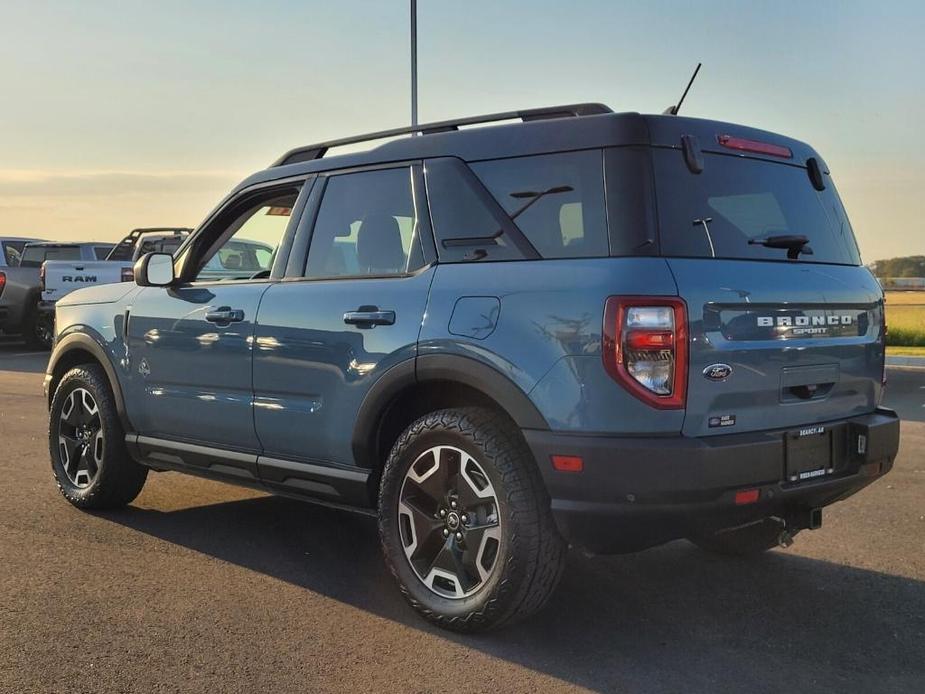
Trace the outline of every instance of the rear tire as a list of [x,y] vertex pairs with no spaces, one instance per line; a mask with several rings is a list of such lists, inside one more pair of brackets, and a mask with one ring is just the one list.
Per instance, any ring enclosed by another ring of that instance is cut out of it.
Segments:
[[[780,524],[769,519],[734,530],[722,531],[715,534],[691,538],[692,542],[702,549],[711,553],[727,556],[742,557],[754,557],[778,546],[782,528]],[[799,531],[790,531],[791,538]]]
[[40,311],[36,305],[25,319],[22,328],[22,336],[27,345],[32,349],[51,350],[54,340],[54,313]]
[[523,619],[543,607],[562,576],[567,548],[554,523],[548,496],[530,452],[515,425],[490,410],[475,407],[435,411],[417,420],[398,438],[385,465],[379,491],[379,531],[385,559],[405,598],[424,618],[441,627],[462,632],[486,630]]
[[124,433],[107,377],[101,367],[95,364],[85,364],[72,369],[63,376],[55,391],[50,411],[49,428],[49,449],[53,474],[63,496],[73,505],[82,509],[104,509],[124,506],[136,498],[145,483],[148,469],[131,459],[125,445]]

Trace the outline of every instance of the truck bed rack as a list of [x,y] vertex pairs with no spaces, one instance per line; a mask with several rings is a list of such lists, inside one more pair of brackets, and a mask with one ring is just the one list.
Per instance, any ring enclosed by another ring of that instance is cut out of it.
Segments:
[[115,245],[107,256],[105,260],[116,260],[123,261],[132,259],[135,248],[141,236],[151,233],[172,234],[179,235],[183,233],[190,233],[193,229],[186,227],[152,227],[150,228],[138,228],[133,230],[125,237]]

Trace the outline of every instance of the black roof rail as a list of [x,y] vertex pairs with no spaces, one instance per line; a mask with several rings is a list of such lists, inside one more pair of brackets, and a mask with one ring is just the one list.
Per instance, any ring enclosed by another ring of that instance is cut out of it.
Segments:
[[290,164],[323,158],[330,148],[404,135],[419,133],[423,135],[454,131],[461,126],[473,125],[507,120],[520,119],[525,122],[556,118],[577,117],[613,113],[610,108],[600,103],[579,103],[482,115],[397,128],[343,138],[296,148],[289,151],[272,164],[270,168]]

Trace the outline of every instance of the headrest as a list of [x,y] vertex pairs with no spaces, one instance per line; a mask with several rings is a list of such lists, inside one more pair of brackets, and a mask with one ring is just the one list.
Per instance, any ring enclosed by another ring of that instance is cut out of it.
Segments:
[[405,263],[405,256],[403,248],[399,224],[393,216],[382,213],[372,213],[363,220],[357,234],[357,256],[359,264],[362,269],[371,273],[384,272],[403,272]]

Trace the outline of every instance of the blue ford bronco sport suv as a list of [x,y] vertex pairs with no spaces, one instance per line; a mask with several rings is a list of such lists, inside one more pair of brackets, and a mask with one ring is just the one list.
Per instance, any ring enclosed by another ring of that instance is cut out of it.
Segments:
[[[854,235],[824,160],[803,142],[739,125],[674,116],[615,113],[600,104],[580,104],[436,123],[298,148],[236,188],[173,255],[150,253],[135,263],[135,282],[80,289],[58,302],[56,344],[46,374],[52,468],[63,496],[80,509],[127,505],[140,492],[149,471],[175,470],[376,514],[387,563],[407,599],[425,618],[453,630],[481,630],[521,618],[542,607],[560,579],[568,543],[599,553],[634,551],[684,537],[709,551],[742,555],[788,544],[799,531],[820,526],[822,508],[857,492],[890,470],[899,445],[896,413],[879,406],[884,374],[884,318],[882,289],[860,261]],[[235,255],[242,239],[275,248],[260,265]],[[336,146],[392,137],[366,152],[326,156]],[[239,274],[208,275],[214,257]]]

